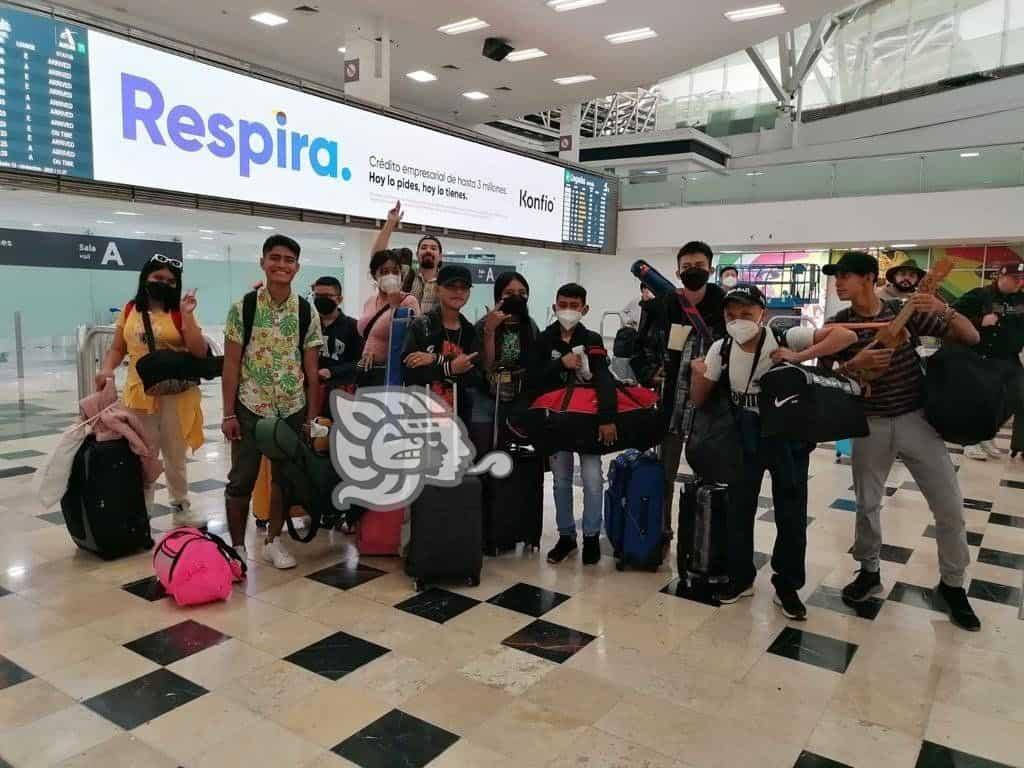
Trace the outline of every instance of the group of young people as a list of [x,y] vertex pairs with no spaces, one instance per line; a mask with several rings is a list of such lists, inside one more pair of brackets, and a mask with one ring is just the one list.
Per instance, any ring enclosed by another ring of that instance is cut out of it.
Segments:
[[[777,536],[771,563],[776,602],[791,620],[807,617],[798,593],[804,585],[810,444],[760,435],[758,407],[759,379],[774,363],[818,360],[851,376],[872,372],[872,393],[864,402],[871,434],[853,441],[853,474],[857,505],[853,555],[861,570],[842,592],[845,600],[862,601],[881,591],[880,556],[883,539],[879,513],[887,476],[898,454],[921,489],[935,517],[941,579],[937,589],[955,623],[969,631],[981,628],[963,589],[969,556],[958,478],[943,441],[923,416],[923,375],[911,337],[934,336],[972,345],[982,342],[985,355],[1019,355],[1024,337],[1006,307],[1020,307],[1021,266],[1005,266],[991,287],[967,295],[954,307],[934,295],[906,290],[901,278],[894,282],[915,308],[906,341],[894,350],[871,347],[872,331],[854,330],[860,323],[887,323],[901,310],[899,302],[877,294],[878,260],[863,252],[850,252],[823,271],[834,278],[838,296],[851,304],[820,329],[798,327],[779,335],[769,332],[766,300],[756,286],[739,282],[735,267],[721,270],[717,284],[710,280],[715,256],[708,245],[694,240],[679,249],[676,272],[682,286],[669,295],[644,297],[632,369],[641,383],[660,392],[666,435],[659,451],[665,474],[664,543],[670,546],[677,472],[695,414],[716,387],[726,387],[740,416],[745,456],[729,485],[727,524],[727,578],[716,598],[726,606],[754,594],[754,524],[764,472],[770,474]],[[293,289],[302,254],[299,244],[282,234],[268,237],[261,252],[262,285],[230,307],[225,330],[222,433],[232,446],[225,505],[232,544],[243,558],[250,502],[262,460],[253,431],[261,417],[282,417],[300,434],[323,410],[323,386],[374,386],[385,383],[390,322],[397,307],[408,307],[414,314],[401,364],[404,385],[429,387],[457,408],[480,455],[495,447],[495,411],[519,407],[541,394],[578,382],[594,386],[598,398],[598,441],[612,446],[617,440],[615,384],[602,337],[581,322],[589,311],[586,288],[572,282],[557,289],[552,308],[556,320],[542,330],[529,313],[529,281],[517,272],[504,273],[494,282],[493,309],[475,325],[462,314],[473,286],[471,272],[460,264],[444,264],[440,240],[425,236],[417,247],[418,274],[403,274],[404,255],[386,246],[402,218],[396,205],[376,241],[369,272],[377,287],[357,320],[342,312],[342,285],[329,275],[312,285],[312,306]],[[206,355],[206,343],[195,317],[195,292],[182,293],[182,262],[158,255],[141,271],[136,298],[120,316],[115,342],[96,381],[101,386],[127,355],[130,364],[124,402],[141,414],[161,445],[175,525],[202,525],[188,504],[184,454],[203,443],[199,390],[154,397],[144,393],[134,363],[154,347]],[[559,540],[547,555],[548,563],[560,563],[579,549],[573,502],[574,454],[562,451],[550,457]],[[604,486],[601,456],[580,455],[583,490],[583,564],[599,562]],[[279,569],[297,564],[280,537],[285,515],[282,490],[274,483],[262,557]],[[1004,314],[992,319],[1000,300]]]

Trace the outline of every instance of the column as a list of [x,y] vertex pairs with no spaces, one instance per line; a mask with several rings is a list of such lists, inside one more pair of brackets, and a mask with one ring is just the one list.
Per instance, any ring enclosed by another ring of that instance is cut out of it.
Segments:
[[390,56],[392,42],[386,24],[371,25],[350,25],[345,29],[344,80],[344,90],[346,95],[384,106],[390,106]]
[[559,158],[566,161],[579,162],[580,152],[581,104],[573,104],[561,107],[560,114],[560,144]]

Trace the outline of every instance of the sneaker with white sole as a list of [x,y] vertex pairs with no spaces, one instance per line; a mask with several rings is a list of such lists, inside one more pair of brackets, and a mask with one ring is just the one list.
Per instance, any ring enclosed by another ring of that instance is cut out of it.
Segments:
[[979,445],[969,445],[964,447],[964,457],[970,459],[980,461],[987,461],[990,455]]
[[987,440],[980,443],[980,446],[985,453],[991,458],[996,459],[1001,459],[1003,455],[999,448],[998,449],[992,440]]
[[193,511],[189,502],[185,501],[177,504],[171,504],[172,514],[172,523],[175,528],[188,527],[202,529],[207,526],[207,521],[204,514]]
[[285,547],[281,541],[279,536],[272,541],[264,544],[263,551],[263,559],[278,569],[284,570],[292,568],[297,565],[297,561]]

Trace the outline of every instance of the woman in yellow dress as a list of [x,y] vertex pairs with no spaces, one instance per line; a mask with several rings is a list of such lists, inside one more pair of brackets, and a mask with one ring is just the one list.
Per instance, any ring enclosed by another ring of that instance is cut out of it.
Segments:
[[[153,349],[186,351],[199,358],[207,355],[207,343],[195,317],[197,302],[194,289],[182,295],[182,264],[180,260],[158,254],[141,269],[136,297],[120,313],[112,346],[96,379],[98,389],[114,378],[114,372],[127,355],[129,367],[122,398],[125,405],[141,417],[151,441],[160,448],[175,527],[206,525],[202,515],[193,514],[188,497],[188,485],[185,466],[187,449],[196,450],[203,444],[203,421],[200,388],[183,384],[180,392],[155,395],[146,394],[135,364]],[[146,487],[147,507],[152,510],[154,486]]]

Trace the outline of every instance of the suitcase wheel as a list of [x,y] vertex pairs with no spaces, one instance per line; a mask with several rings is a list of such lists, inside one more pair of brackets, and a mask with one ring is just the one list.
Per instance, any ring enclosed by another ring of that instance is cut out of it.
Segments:
[[425,584],[422,580],[418,579],[414,579],[413,584],[414,590],[417,592],[421,592],[425,590]]
[[479,586],[481,581],[479,572],[475,575],[469,577],[468,582],[469,586],[474,587]]
[[616,560],[616,569],[619,571],[624,571],[626,567],[625,561],[622,559]]

